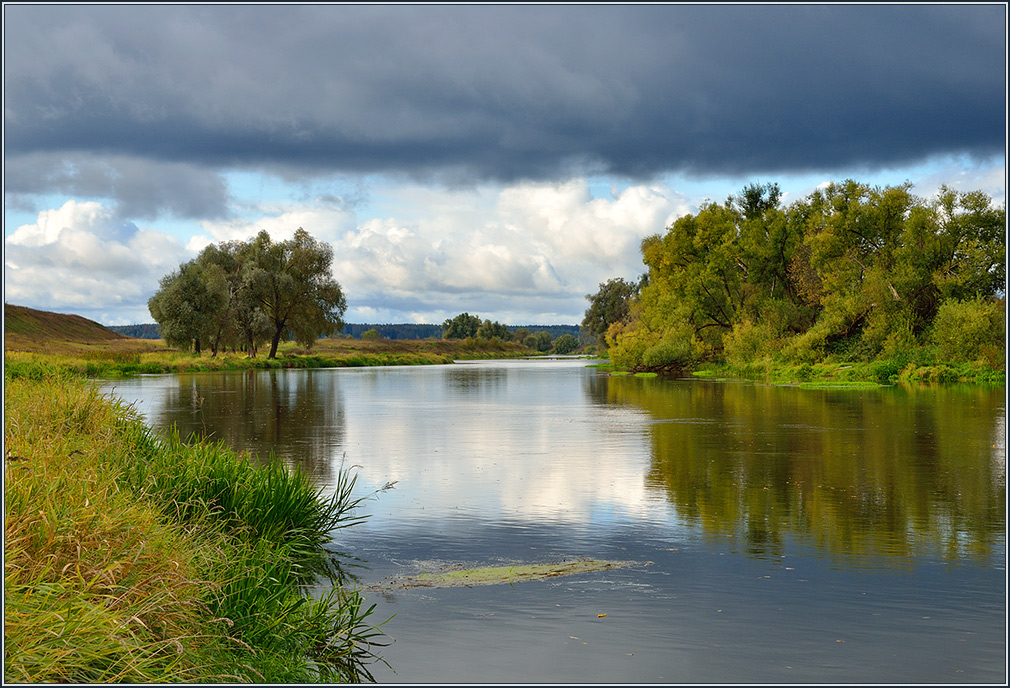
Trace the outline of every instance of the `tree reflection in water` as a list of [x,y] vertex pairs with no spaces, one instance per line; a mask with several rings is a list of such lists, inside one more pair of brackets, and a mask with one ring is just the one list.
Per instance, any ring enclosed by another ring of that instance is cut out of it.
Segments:
[[755,384],[600,376],[587,392],[610,403],[634,405],[651,415],[652,466],[646,477],[648,488],[665,493],[681,517],[709,536],[729,538],[754,557],[775,557],[782,554],[786,536],[808,540],[848,561],[878,554],[907,559],[930,551],[945,558],[990,558],[1005,529],[1005,463],[1002,459],[1003,390],[953,386],[924,389],[814,390]]
[[264,371],[182,374],[175,376],[179,384],[166,390],[165,401],[150,420],[156,428],[177,425],[183,437],[195,434],[222,441],[239,450],[249,450],[265,461],[272,452],[290,465],[298,465],[325,485],[333,481],[335,466],[332,460],[334,448],[341,444],[344,434],[344,403],[337,377],[324,371],[268,370]]

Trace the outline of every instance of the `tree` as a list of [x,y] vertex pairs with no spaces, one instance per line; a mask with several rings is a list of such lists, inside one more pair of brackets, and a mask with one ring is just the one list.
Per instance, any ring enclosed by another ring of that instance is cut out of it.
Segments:
[[544,352],[548,351],[551,347],[551,339],[550,334],[546,331],[542,330],[528,336],[523,343],[526,346],[537,351]]
[[160,288],[148,303],[151,314],[159,325],[160,333],[168,345],[188,350],[192,349],[197,353],[201,353],[201,342],[208,341],[214,334],[217,313],[225,306],[226,296],[217,283],[208,283],[205,279],[204,271],[197,261],[189,261],[160,280]]
[[592,334],[602,345],[607,331],[612,324],[627,321],[630,315],[630,301],[638,293],[639,285],[625,281],[623,278],[615,278],[599,284],[599,291],[595,294],[585,296],[590,303],[580,327]]
[[565,334],[558,337],[554,342],[554,352],[561,355],[569,354],[577,348],[579,344],[578,340],[571,334]]
[[509,332],[506,326],[496,321],[495,322],[485,319],[477,330],[476,337],[484,339],[499,339],[506,342],[510,336]]
[[477,316],[473,316],[468,313],[464,312],[451,319],[445,320],[442,326],[443,330],[442,335],[443,339],[465,339],[477,336],[478,329],[482,326],[482,320]]
[[252,300],[259,306],[270,321],[273,329],[269,358],[275,358],[281,337],[292,336],[300,344],[309,346],[321,336],[332,334],[343,327],[342,316],[346,309],[346,301],[340,286],[331,274],[332,248],[314,239],[300,227],[291,240],[273,244],[268,233],[262,230],[247,249],[247,271],[245,276]]

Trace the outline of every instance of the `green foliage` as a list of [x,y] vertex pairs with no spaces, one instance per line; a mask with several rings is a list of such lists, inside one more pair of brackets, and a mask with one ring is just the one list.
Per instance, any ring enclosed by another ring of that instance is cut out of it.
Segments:
[[374,328],[362,332],[361,339],[366,340],[377,340],[381,338],[379,332]]
[[447,319],[442,326],[442,335],[443,339],[463,339],[475,337],[482,323],[481,319],[468,313],[464,312],[451,319]]
[[[47,377],[41,367],[29,374],[25,363],[17,376],[5,375],[5,447],[18,453],[18,461],[5,460],[5,678],[24,683],[198,683],[243,682],[270,683],[359,682],[372,679],[366,667],[383,642],[357,592],[339,587],[330,554],[323,547],[336,529],[361,521],[352,511],[362,499],[353,497],[354,477],[342,471],[332,497],[325,498],[307,477],[274,461],[262,466],[217,444],[180,442],[178,435],[163,441],[144,426],[131,409],[108,400],[82,379],[60,373]],[[305,585],[320,582],[317,573],[328,577],[332,586],[324,595],[309,595]]]
[[367,331],[374,329],[384,339],[402,340],[406,339],[410,340],[434,338],[441,338],[441,325],[409,323],[393,324],[356,324],[346,323],[342,330],[342,334],[359,338]]
[[664,233],[642,241],[642,258],[649,271],[638,294],[630,299],[626,319],[610,323],[606,336],[611,359],[629,369],[667,365],[667,361],[727,359],[736,368],[752,365],[811,364],[827,360],[884,361],[871,376],[882,381],[893,380],[903,368],[906,355],[932,341],[949,361],[984,359],[990,369],[1001,368],[1005,352],[1003,305],[986,309],[1005,281],[1005,211],[980,192],[959,193],[943,187],[935,199],[925,201],[910,194],[911,184],[879,188],[848,180],[821,189],[783,209],[777,184],[751,185],[721,205],[705,202],[695,214],[679,218]]
[[536,351],[542,352],[546,352],[550,350],[552,343],[550,335],[547,331],[541,330],[528,336],[523,342],[524,345]]
[[190,261],[162,279],[160,289],[149,301],[150,310],[166,343],[199,353],[203,344],[210,344],[215,355],[221,347],[242,345],[250,357],[254,357],[259,346],[267,341],[271,343],[269,358],[275,358],[281,338],[293,338],[303,346],[311,346],[318,338],[338,331],[343,325],[342,316],[347,306],[340,286],[331,275],[332,247],[315,239],[300,227],[291,240],[275,243],[264,230],[248,242],[225,242],[207,247],[195,261]]
[[496,321],[495,322],[485,319],[481,324],[477,331],[475,337],[483,339],[499,339],[503,341],[507,341],[511,338],[511,334],[506,326]]
[[630,316],[630,301],[638,293],[639,285],[628,282],[621,278],[616,278],[600,284],[597,294],[587,294],[585,298],[590,301],[590,307],[586,310],[584,318],[581,324],[582,329],[594,337],[602,344],[608,329],[613,323],[627,322]]
[[642,357],[642,365],[650,369],[680,369],[688,367],[692,363],[691,341],[682,337],[677,339],[664,339],[644,351]]
[[934,322],[931,338],[933,342],[937,344],[944,359],[953,362],[972,361],[984,358],[989,349],[1005,345],[1005,299],[996,300],[977,297],[969,300],[947,299],[941,304]]
[[150,312],[159,324],[161,334],[167,344],[186,350],[192,349],[199,354],[202,343],[206,343],[215,328],[218,315],[223,312],[227,304],[227,297],[217,280],[213,279],[198,261],[191,261],[184,264],[177,270],[162,278],[159,290],[148,302]]
[[774,351],[775,333],[772,326],[768,323],[756,324],[748,319],[734,325],[733,329],[722,338],[727,361],[740,364],[766,356],[769,352]]
[[554,342],[554,352],[560,355],[569,354],[577,348],[579,344],[578,340],[573,335],[565,334],[557,338]]

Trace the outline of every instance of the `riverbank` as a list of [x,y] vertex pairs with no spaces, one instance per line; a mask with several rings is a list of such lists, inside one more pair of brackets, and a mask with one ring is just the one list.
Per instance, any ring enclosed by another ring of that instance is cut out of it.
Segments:
[[779,384],[811,384],[816,383],[831,384],[874,383],[882,385],[901,383],[962,383],[992,385],[1005,385],[1005,370],[995,368],[986,361],[958,362],[916,361],[885,359],[868,362],[827,361],[811,364],[784,364],[766,360],[745,364],[711,363],[700,367],[692,373],[699,377],[717,377],[740,378]]
[[219,444],[158,437],[130,409],[99,394],[85,379],[65,366],[6,355],[4,380],[5,614],[4,676],[10,682],[132,683],[219,682],[290,683],[369,680],[368,668],[382,639],[358,593],[339,584],[341,574],[325,547],[335,531],[361,521],[355,510],[363,498],[352,498],[354,478],[342,472],[332,496],[324,498],[308,477],[277,462],[258,463]]
[[322,339],[311,348],[297,346],[292,341],[282,344],[275,360],[261,355],[252,359],[241,353],[198,354],[183,352],[166,347],[158,340],[147,342],[129,339],[98,342],[64,342],[49,340],[29,344],[16,340],[7,342],[5,357],[9,365],[47,368],[90,377],[110,377],[147,374],[234,370],[448,364],[456,360],[476,360],[523,357],[537,353],[517,343],[480,339],[450,340],[378,340]]
[[[738,379],[778,384],[801,385],[872,386],[876,385],[958,383],[990,385],[1005,385],[1005,368],[984,360],[968,362],[941,362],[932,357],[881,359],[868,362],[850,361],[824,361],[816,363],[793,364],[764,359],[745,363],[707,362],[677,370],[663,370],[665,374],[721,379]],[[639,376],[650,376],[658,374],[653,370],[624,370],[611,364],[597,366],[619,374],[635,374]]]

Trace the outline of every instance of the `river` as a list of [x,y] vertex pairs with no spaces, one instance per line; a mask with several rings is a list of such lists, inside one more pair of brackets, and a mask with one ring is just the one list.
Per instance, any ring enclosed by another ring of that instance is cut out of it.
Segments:
[[[103,383],[103,389],[131,403],[160,431],[174,426],[301,466],[326,487],[342,465],[355,471],[367,522],[340,532],[334,545],[359,583],[392,643],[379,652],[387,663],[370,667],[379,683],[1006,683],[1006,396],[1004,388],[960,387],[813,390],[750,383],[613,376],[571,359],[461,363],[445,366],[231,372],[148,376]],[[509,585],[402,589],[387,585],[394,577],[447,568],[557,562],[584,558],[628,562],[623,568]]]

